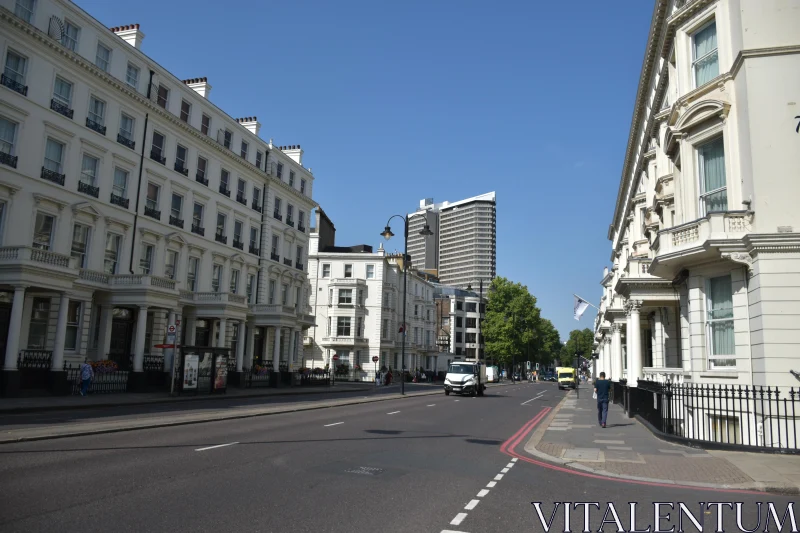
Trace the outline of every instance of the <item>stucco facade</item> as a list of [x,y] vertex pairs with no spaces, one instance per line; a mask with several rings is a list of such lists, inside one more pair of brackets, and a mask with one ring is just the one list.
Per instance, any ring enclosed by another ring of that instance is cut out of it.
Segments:
[[800,134],[797,129],[800,108],[800,5],[790,0],[656,0],[609,237],[612,243],[612,267],[605,270],[602,282],[604,289],[596,324],[598,366],[616,381],[625,377],[632,386],[640,379],[726,384],[798,385],[790,370],[800,371],[800,212],[796,206],[800,193]]

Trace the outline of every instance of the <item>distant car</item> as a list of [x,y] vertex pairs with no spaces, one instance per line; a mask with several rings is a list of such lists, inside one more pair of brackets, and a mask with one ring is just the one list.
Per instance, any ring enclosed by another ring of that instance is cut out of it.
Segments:
[[557,381],[555,375],[552,373],[547,373],[544,378],[544,380],[549,382],[553,382]]

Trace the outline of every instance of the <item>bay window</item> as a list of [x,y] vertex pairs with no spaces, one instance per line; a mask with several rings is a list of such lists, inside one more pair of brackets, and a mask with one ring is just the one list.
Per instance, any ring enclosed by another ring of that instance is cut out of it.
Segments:
[[709,369],[730,368],[736,366],[732,294],[732,281],[729,275],[709,279],[706,284],[707,308],[707,342]]
[[716,25],[715,21],[713,21],[695,33],[692,37],[692,41],[693,61],[692,66],[695,82],[695,87],[699,87],[713,79],[719,75],[719,63],[717,39]]
[[701,215],[716,212],[724,212],[728,209],[725,164],[725,155],[723,138],[719,137],[711,141],[701,145],[697,148],[698,154],[698,163],[700,178],[700,193]]

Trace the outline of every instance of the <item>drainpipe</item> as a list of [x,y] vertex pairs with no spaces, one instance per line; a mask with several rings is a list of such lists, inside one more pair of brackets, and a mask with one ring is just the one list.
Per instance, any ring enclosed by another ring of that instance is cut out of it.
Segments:
[[[266,224],[265,215],[266,217],[266,194],[268,183],[265,183],[262,189],[262,203],[261,201],[262,212],[260,228],[260,238],[262,242]],[[261,303],[259,299],[260,277],[261,273],[263,256],[266,251],[264,248],[259,255],[258,264],[258,273],[256,281],[256,304]],[[265,155],[265,169],[268,168],[269,151],[267,151]]]
[[[138,222],[142,179],[143,175],[143,168],[147,130],[149,117],[149,113],[145,113],[145,118],[144,127],[141,145],[140,163],[137,190],[135,211],[130,251],[129,273],[134,274],[133,266],[134,258],[134,247],[137,240],[135,236]],[[154,71],[149,70],[149,79],[147,93],[147,99],[151,100],[152,82]]]

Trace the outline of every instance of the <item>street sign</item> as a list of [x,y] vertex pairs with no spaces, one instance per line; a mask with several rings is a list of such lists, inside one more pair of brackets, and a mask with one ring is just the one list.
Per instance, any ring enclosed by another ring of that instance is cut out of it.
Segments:
[[174,325],[168,325],[168,326],[167,330],[168,334],[175,334],[176,332],[176,326]]
[[338,355],[333,355],[332,360],[334,361],[338,361],[339,359],[339,355],[337,354]]
[[379,357],[377,356],[373,356],[372,359],[373,362],[377,363],[379,361]]
[[181,322],[180,318],[175,320],[175,325],[178,326],[180,326]]
[[173,344],[158,344],[153,346],[155,347],[153,348],[164,349],[171,348],[175,348],[175,345]]

